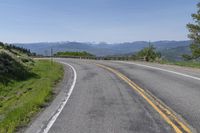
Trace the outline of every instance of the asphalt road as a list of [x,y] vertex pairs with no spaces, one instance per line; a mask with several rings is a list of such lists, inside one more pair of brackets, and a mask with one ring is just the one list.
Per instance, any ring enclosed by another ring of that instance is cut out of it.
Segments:
[[[134,133],[168,133],[175,132],[174,127],[168,123],[166,119],[143,97],[121,78],[111,71],[105,69],[97,65],[97,63],[111,68],[124,75],[143,89],[153,95],[173,112],[177,116],[175,117],[181,121],[191,129],[191,132],[200,132],[200,70],[192,69],[188,69],[163,65],[149,64],[138,65],[124,62],[99,61],[72,59],[55,59],[58,61],[63,63],[65,62],[71,65],[76,71],[76,82],[74,88],[69,88],[73,85],[74,76],[73,69],[66,65],[66,73],[64,80],[60,86],[61,90],[54,102],[42,113],[39,116],[30,126],[26,131],[29,133],[43,132],[56,133]],[[66,100],[64,106],[59,110],[55,110],[60,107],[60,105],[64,97],[70,98]],[[69,94],[70,89],[72,89],[71,93]]]

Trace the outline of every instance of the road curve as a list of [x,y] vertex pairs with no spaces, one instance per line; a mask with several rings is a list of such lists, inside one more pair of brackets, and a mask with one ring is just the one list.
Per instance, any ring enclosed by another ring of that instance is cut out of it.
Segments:
[[[49,128],[48,132],[51,133],[123,133],[168,133],[175,132],[174,128],[164,119],[160,113],[153,108],[137,91],[134,91],[132,87],[121,79],[116,74],[97,65],[100,64],[113,69],[122,74],[148,92],[155,96],[167,106],[190,128],[192,132],[200,132],[200,81],[189,77],[176,74],[149,67],[143,67],[139,65],[122,62],[101,61],[70,59],[55,59],[59,62],[65,62],[71,65],[76,71],[77,77],[75,86],[66,104],[61,111],[56,119]],[[45,128],[51,120],[43,121],[47,114],[54,116],[53,111],[44,111],[42,115],[37,118],[41,121],[36,120],[27,131],[32,132],[43,132]],[[154,65],[153,67],[155,67],[188,75],[198,78],[200,78],[200,72],[198,71],[187,70],[180,68],[171,68],[167,66]],[[70,83],[65,82],[66,91],[68,92],[71,85]],[[48,110],[54,110],[60,106],[55,106]],[[71,69],[71,78],[73,73]],[[57,100],[57,104],[59,105],[59,100]],[[34,123],[41,123],[43,125],[37,124]],[[72,82],[72,79],[68,82]],[[60,95],[63,93],[62,90]],[[40,128],[43,130],[38,130]]]

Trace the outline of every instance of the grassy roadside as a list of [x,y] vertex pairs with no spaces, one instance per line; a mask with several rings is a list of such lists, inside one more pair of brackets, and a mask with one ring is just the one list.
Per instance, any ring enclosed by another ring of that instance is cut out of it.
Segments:
[[15,131],[20,127],[24,126],[29,122],[31,117],[42,108],[44,107],[46,102],[47,102],[51,99],[53,92],[52,87],[61,79],[63,75],[63,68],[61,64],[55,63],[51,64],[51,62],[47,60],[41,60],[39,61],[35,61],[35,65],[33,66],[32,67],[31,72],[35,74],[33,75],[27,79],[22,81],[13,81],[6,85],[0,83],[0,133],[11,133]]
[[175,65],[185,67],[198,68],[200,68],[200,62],[196,61],[181,61],[177,62],[179,61],[175,62],[163,61],[158,63],[163,64]]

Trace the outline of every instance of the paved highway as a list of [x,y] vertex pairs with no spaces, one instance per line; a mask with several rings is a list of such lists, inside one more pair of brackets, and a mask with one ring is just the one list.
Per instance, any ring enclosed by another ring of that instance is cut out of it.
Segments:
[[200,70],[196,69],[189,69],[165,65],[123,62],[105,61],[80,60],[78,59],[55,59],[59,62],[63,63],[66,67],[66,73],[64,79],[58,87],[60,89],[59,93],[51,105],[39,115],[25,132],[30,133],[113,133],[169,133],[174,132],[181,133],[200,132]]

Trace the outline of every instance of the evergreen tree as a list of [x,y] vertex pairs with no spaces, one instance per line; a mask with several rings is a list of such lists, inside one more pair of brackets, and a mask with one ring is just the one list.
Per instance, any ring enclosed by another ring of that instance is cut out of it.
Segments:
[[156,59],[160,59],[161,57],[161,53],[157,52],[155,47],[153,45],[149,45],[149,47],[146,47],[142,49],[142,50],[137,53],[137,57],[139,58],[143,58],[144,60],[148,62],[151,61],[155,61]]
[[192,14],[192,17],[195,23],[191,24],[192,23],[187,24],[187,28],[189,29],[190,34],[188,36],[192,41],[191,45],[190,46],[191,51],[192,53],[191,57],[186,56],[188,57],[186,58],[192,59],[196,59],[200,58],[200,3],[198,3],[197,6],[198,10],[196,14]]

